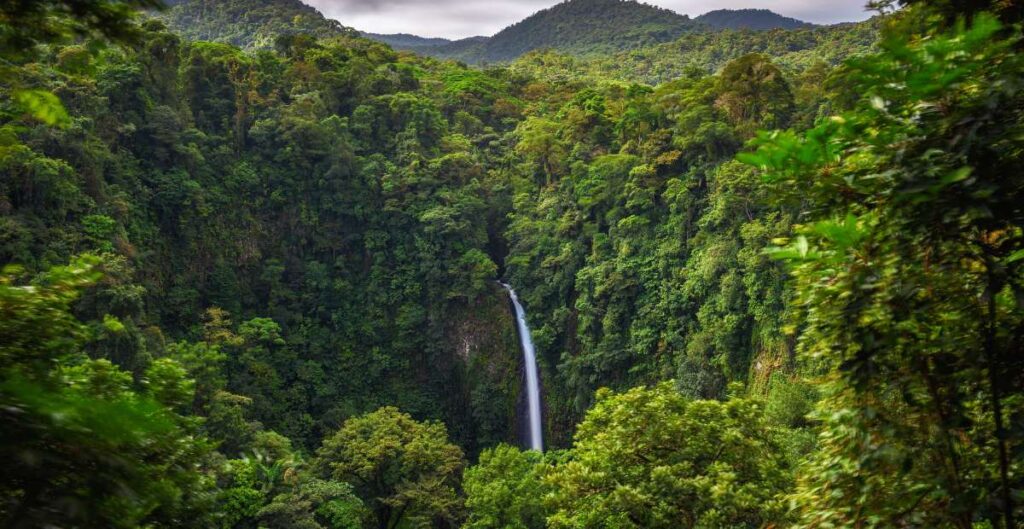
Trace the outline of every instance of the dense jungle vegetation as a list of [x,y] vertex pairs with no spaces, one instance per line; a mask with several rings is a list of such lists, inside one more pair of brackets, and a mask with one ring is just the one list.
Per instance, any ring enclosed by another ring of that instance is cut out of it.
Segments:
[[[883,14],[865,23],[824,28],[701,31],[661,43],[619,46],[621,34],[599,43],[606,55],[537,49],[502,67],[480,68],[392,50],[289,0],[179,3],[166,12],[157,0],[0,1],[0,445],[7,464],[0,477],[2,527],[298,529],[337,528],[909,528],[1018,529],[1024,526],[1024,135],[1024,6],[1002,0],[873,2]],[[543,374],[547,452],[519,450],[520,350],[500,278],[515,286],[528,312]],[[183,19],[201,21],[189,35],[171,29]],[[589,0],[598,18],[608,1]]]
[[355,31],[325,17],[315,9],[297,0],[276,0],[272,2],[254,2],[250,0],[165,0],[164,4],[175,8],[157,14],[176,33],[188,40],[221,42],[244,48],[272,49],[278,36],[285,34],[304,34],[319,38],[328,38],[341,35],[355,35]]

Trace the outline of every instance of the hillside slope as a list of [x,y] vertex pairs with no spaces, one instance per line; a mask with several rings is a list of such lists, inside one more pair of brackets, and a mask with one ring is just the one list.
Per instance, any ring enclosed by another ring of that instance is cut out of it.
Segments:
[[278,0],[264,1],[242,0],[180,0],[169,2],[171,8],[158,16],[173,31],[191,40],[222,42],[245,48],[268,48],[273,46],[274,40],[280,34],[305,33],[321,38],[343,35],[354,35],[355,31],[334,20],[326,18],[316,9],[297,0]]
[[[734,29],[769,30],[808,30],[816,26],[762,9],[712,11],[695,19],[664,9],[630,0],[567,0],[550,8],[542,10],[504,29],[491,37],[473,37],[457,40],[421,37],[416,35],[361,33],[363,37],[384,43],[394,48],[437,58],[458,60],[473,64],[510,62],[534,50],[550,49],[565,54],[592,58],[649,49],[692,41],[703,48],[720,31]],[[171,9],[159,15],[169,28],[191,40],[224,42],[245,48],[265,49],[272,46],[277,34],[306,33],[319,38],[358,34],[354,30],[324,16],[314,8],[296,0],[173,0]]]
[[609,52],[674,40],[693,28],[692,21],[687,17],[668,10],[628,0],[568,0],[548,9],[540,11],[518,23],[512,25],[493,36],[485,45],[481,59],[488,61],[508,61],[534,49],[549,48],[577,54]]
[[759,53],[767,56],[785,70],[795,72],[804,71],[819,62],[834,66],[851,57],[870,53],[874,48],[880,27],[878,18],[862,22],[829,26],[820,26],[789,30],[780,29],[762,30],[726,30],[698,32],[673,41],[601,57],[595,57],[586,62],[592,74],[635,82],[655,84],[677,78],[694,69],[713,74],[730,61],[749,53]]
[[630,0],[567,0],[552,7],[540,11],[504,29],[491,37],[478,37],[446,42],[400,34],[390,35],[363,34],[369,38],[388,44],[398,49],[412,51],[439,58],[460,60],[470,63],[508,62],[536,49],[551,49],[570,54],[583,56],[617,52],[674,40],[697,27],[689,17],[671,11]]
[[395,49],[402,50],[412,50],[442,46],[452,44],[453,40],[442,38],[436,38],[422,37],[415,35],[405,33],[391,34],[381,34],[366,32],[361,32],[361,36],[373,40],[387,44]]
[[743,9],[737,10],[721,9],[706,13],[693,20],[716,29],[746,29],[759,30],[782,29],[801,29],[814,27],[814,24],[783,16],[766,9]]

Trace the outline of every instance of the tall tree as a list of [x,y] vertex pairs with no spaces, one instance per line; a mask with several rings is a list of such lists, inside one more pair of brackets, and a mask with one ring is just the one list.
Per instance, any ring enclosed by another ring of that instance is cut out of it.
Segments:
[[20,528],[59,526],[92,528],[154,526],[202,527],[210,521],[205,517],[212,484],[197,470],[211,446],[193,431],[194,424],[164,405],[180,409],[191,400],[192,383],[183,377],[184,369],[168,359],[156,364],[146,373],[148,391],[134,387],[132,376],[106,360],[91,360],[83,354],[83,346],[106,332],[122,332],[123,326],[113,317],[87,324],[73,316],[70,305],[99,278],[96,258],[83,258],[66,267],[54,268],[25,284],[19,270],[8,266],[0,274],[0,434],[0,447],[9,458],[0,483],[0,517],[5,527]]
[[366,415],[348,420],[337,433],[327,439],[318,451],[314,465],[322,476],[352,484],[356,493],[373,513],[378,529],[390,529],[407,526],[424,527],[436,523],[454,527],[462,517],[462,503],[458,489],[464,463],[462,450],[449,442],[444,425],[436,422],[421,423],[392,407],[385,407]]
[[1023,432],[1017,426],[1024,400],[1024,360],[1019,353],[1024,329],[1024,186],[1021,125],[1024,121],[1024,61],[1018,51],[1020,38],[987,13],[974,13],[973,21],[916,34],[911,28],[928,27],[936,12],[922,5],[902,12],[889,30],[878,54],[850,63],[846,79],[862,97],[854,110],[826,121],[805,134],[777,133],[761,137],[757,153],[745,158],[765,170],[776,195],[803,204],[805,226],[791,246],[778,254],[792,262],[800,305],[807,310],[800,349],[804,358],[824,371],[828,390],[820,412],[825,421],[821,450],[804,473],[796,500],[806,527],[888,526],[969,528],[982,521],[1012,529],[1019,518]]
[[509,445],[500,445],[482,452],[478,465],[466,470],[464,481],[468,518],[464,527],[468,529],[544,529],[548,510],[543,505],[544,497],[551,489],[542,481],[547,467],[544,455],[536,451],[522,451]]
[[768,434],[759,403],[747,400],[713,401],[692,401],[678,393],[670,382],[650,389],[638,388],[617,395],[600,390],[597,402],[580,425],[566,461],[556,466],[546,478],[552,489],[550,502],[553,512],[548,519],[549,528],[591,527],[596,528],[650,528],[759,527],[781,520],[785,510],[782,495],[789,481],[779,451]]

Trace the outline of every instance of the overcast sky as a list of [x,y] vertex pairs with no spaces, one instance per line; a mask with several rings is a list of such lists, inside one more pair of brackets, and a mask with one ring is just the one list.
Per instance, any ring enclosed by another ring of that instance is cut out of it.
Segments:
[[[555,4],[560,0],[302,0],[322,11],[326,16],[337,19],[345,25],[364,31],[379,33],[407,33],[431,37],[461,38],[478,35],[491,35],[512,23],[520,20],[539,10]],[[864,20],[870,16],[863,7],[867,0],[647,0],[648,3],[671,9],[692,17],[714,9],[729,8],[766,8],[787,16],[821,24]]]

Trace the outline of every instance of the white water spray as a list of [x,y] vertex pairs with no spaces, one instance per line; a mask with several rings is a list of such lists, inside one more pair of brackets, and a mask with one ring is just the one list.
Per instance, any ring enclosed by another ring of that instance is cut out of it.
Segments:
[[530,432],[530,449],[539,451],[543,451],[543,441],[540,398],[539,377],[534,346],[524,310],[518,299],[516,293],[509,285],[502,283],[503,287],[508,291],[514,306],[521,345],[523,353],[526,375],[528,406],[528,417]]

